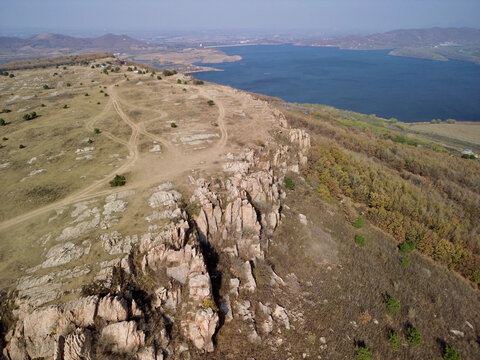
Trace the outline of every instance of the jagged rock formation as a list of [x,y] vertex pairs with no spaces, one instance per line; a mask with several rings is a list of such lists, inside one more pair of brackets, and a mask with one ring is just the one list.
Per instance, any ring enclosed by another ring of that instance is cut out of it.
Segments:
[[[176,358],[189,351],[214,352],[214,337],[223,319],[226,323],[237,317],[245,326],[247,339],[253,343],[259,343],[277,329],[287,329],[291,327],[288,311],[279,304],[250,300],[257,287],[254,271],[256,264],[264,258],[269,246],[270,237],[281,221],[281,201],[286,195],[282,188],[285,175],[288,171],[297,171],[305,162],[310,143],[309,135],[302,130],[279,128],[279,133],[287,140],[285,146],[272,143],[247,149],[241,154],[229,154],[224,165],[224,174],[212,179],[189,179],[194,190],[189,202],[199,209],[195,217],[187,213],[182,205],[183,195],[167,183],[152,189],[147,202],[152,211],[145,219],[149,226],[148,233],[124,235],[112,228],[126,207],[131,192],[108,196],[102,209],[98,203],[78,203],[71,214],[75,219],[55,240],[64,242],[52,247],[46,255],[46,260],[18,282],[17,324],[6,336],[7,344],[2,354],[8,359],[94,359],[99,357],[120,356],[144,360]],[[62,281],[85,275],[93,271],[92,267],[79,265],[70,269],[37,276],[38,271],[73,262],[87,255],[94,241],[77,243],[73,240],[93,228],[105,230],[96,240],[106,254],[115,258],[99,263],[91,286],[84,288],[81,296],[73,300],[55,303],[61,296]],[[211,253],[228,260],[231,265],[223,274],[225,286],[216,281]],[[268,276],[272,287],[284,286],[285,282],[268,267]],[[285,126],[287,122],[281,113],[276,113],[279,124]]]

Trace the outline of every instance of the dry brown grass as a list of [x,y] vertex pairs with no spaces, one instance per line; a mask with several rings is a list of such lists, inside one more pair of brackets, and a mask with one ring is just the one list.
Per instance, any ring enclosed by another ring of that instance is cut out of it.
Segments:
[[417,131],[421,134],[430,135],[438,135],[449,138],[469,143],[480,146],[480,123],[472,123],[458,122],[454,124],[440,123],[442,124],[413,124],[408,127],[413,131]]
[[63,56],[51,58],[38,59],[34,60],[23,60],[8,62],[0,65],[0,71],[20,70],[41,68],[64,65],[77,65],[83,62],[89,62],[108,58],[111,59],[112,55],[108,53],[94,53],[90,54],[78,55]]

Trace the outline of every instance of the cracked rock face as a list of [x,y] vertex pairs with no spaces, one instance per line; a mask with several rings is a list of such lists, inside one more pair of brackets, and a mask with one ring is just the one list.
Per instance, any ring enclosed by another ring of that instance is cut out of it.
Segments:
[[[265,258],[272,233],[281,222],[282,185],[286,172],[304,165],[311,138],[303,131],[290,128],[287,132],[288,145],[268,145],[245,150],[243,154],[228,154],[221,175],[210,179],[190,179],[192,189],[190,202],[198,208],[198,215],[191,217],[180,204],[185,197],[168,182],[148,191],[145,204],[153,213],[142,219],[149,231],[121,233],[116,227],[134,192],[122,192],[107,196],[103,205],[97,200],[75,204],[69,224],[56,236],[51,234],[44,239],[50,247],[44,254],[44,261],[19,280],[17,287],[17,323],[10,332],[3,353],[7,359],[94,359],[106,353],[143,360],[175,359],[215,350],[212,339],[219,329],[220,317],[224,315],[225,323],[233,323],[234,318],[244,325],[242,335],[253,344],[261,344],[268,337],[291,328],[289,309],[278,304],[264,303],[254,300],[258,285],[254,275],[257,263]],[[215,262],[209,257],[212,253],[225,255],[229,260],[222,284],[215,283]],[[96,244],[104,256],[98,263],[77,265],[84,260]],[[271,268],[267,268],[268,284],[273,288],[282,288],[286,284]],[[89,276],[89,287],[64,290],[75,280]],[[275,116],[281,126],[287,127],[285,119],[279,111]],[[101,233],[86,240],[80,236],[89,236],[94,230]],[[49,222],[56,222],[61,210]],[[66,295],[72,296],[66,300],[59,300]]]

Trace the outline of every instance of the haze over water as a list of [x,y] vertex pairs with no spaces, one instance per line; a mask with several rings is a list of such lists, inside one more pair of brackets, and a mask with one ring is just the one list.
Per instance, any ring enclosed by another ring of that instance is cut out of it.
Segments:
[[223,70],[219,72],[206,72],[194,74],[197,78],[231,86],[245,90],[282,98],[289,102],[325,104],[340,108],[389,118],[393,117],[406,122],[429,121],[434,118],[446,119],[451,118],[463,121],[480,121],[480,66],[472,63],[456,61],[443,62],[392,56],[388,56],[388,51],[368,51],[342,50],[335,48],[283,45],[279,46],[243,46],[222,48],[228,55],[241,55],[243,59],[239,62],[208,65]]

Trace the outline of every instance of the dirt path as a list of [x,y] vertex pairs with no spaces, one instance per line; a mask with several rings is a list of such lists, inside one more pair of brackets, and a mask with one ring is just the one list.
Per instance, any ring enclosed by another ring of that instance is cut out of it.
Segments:
[[205,88],[199,89],[199,94],[204,97],[210,100],[210,99],[214,100],[214,101],[217,106],[219,110],[219,115],[217,119],[217,123],[219,127],[221,132],[221,136],[220,141],[216,145],[216,150],[222,149],[226,146],[228,139],[228,134],[225,123],[224,118],[225,120],[225,108],[223,102],[216,97],[212,97],[212,95],[207,93]]
[[[192,169],[206,169],[216,162],[221,155],[222,150],[227,146],[228,134],[225,124],[225,106],[219,98],[211,95],[203,88],[198,90],[200,95],[208,99],[213,99],[219,110],[217,121],[221,134],[219,141],[213,146],[202,151],[188,152],[173,146],[166,140],[150,133],[145,129],[144,122],[138,124],[132,121],[120,107],[123,100],[119,98],[114,89],[114,85],[110,85],[109,90],[111,97],[102,112],[87,122],[86,127],[89,131],[93,131],[95,123],[101,119],[112,107],[126,124],[131,128],[132,132],[128,142],[105,130],[101,133],[110,139],[127,147],[129,154],[125,163],[121,166],[85,188],[63,199],[0,223],[0,231],[28,220],[52,210],[92,198],[106,195],[125,190],[148,186],[166,180],[172,180]],[[156,171],[150,174],[146,163],[145,174],[139,181],[133,182],[120,189],[98,189],[107,184],[116,174],[120,174],[132,169],[139,161],[138,143],[140,134],[160,143],[162,147],[162,157],[155,166]],[[163,112],[158,119],[166,117],[167,113]]]

